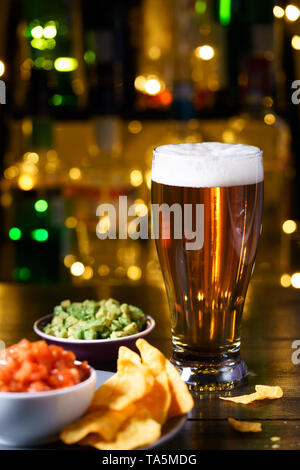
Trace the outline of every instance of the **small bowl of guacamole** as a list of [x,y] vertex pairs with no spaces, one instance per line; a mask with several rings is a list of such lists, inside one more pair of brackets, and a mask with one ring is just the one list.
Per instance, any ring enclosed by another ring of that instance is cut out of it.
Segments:
[[95,367],[105,364],[113,363],[117,358],[118,350],[121,345],[134,349],[136,340],[140,337],[146,337],[155,327],[154,319],[147,315],[138,307],[110,298],[99,300],[85,300],[81,302],[73,302],[64,299],[60,304],[55,306],[52,314],[43,317],[35,322],[33,327],[36,334],[46,340],[48,344],[54,344],[59,345],[74,352],[78,360],[86,360]]

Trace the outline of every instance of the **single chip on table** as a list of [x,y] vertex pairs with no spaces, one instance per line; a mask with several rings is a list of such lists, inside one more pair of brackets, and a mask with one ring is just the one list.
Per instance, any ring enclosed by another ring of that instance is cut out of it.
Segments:
[[89,445],[101,450],[129,450],[148,445],[156,441],[161,436],[161,425],[156,421],[150,417],[147,411],[141,410],[139,413],[131,417],[122,427],[118,432],[114,440],[107,442],[101,439],[98,434],[91,434],[78,443],[81,445]]
[[262,427],[261,423],[257,422],[240,421],[233,418],[228,418],[229,423],[233,428],[234,429],[239,432],[260,432],[262,431]]
[[272,399],[277,399],[282,397],[283,396],[283,392],[280,386],[272,386],[260,385],[256,385],[255,388],[256,392],[261,396],[265,398]]
[[219,397],[220,399],[236,403],[243,404],[249,404],[257,400],[272,399],[277,399],[283,397],[283,392],[280,386],[274,386],[256,385],[255,388],[256,392],[246,395],[231,397]]

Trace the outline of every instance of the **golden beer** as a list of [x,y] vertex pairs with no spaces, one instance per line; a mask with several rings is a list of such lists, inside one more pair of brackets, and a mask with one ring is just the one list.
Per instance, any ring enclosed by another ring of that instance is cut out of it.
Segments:
[[[156,243],[158,255],[165,283],[170,308],[173,346],[173,361],[180,371],[184,379],[196,389],[225,389],[243,381],[247,374],[247,368],[239,356],[241,319],[247,290],[253,269],[260,229],[263,198],[263,172],[261,151],[257,147],[228,144],[205,143],[201,144],[181,144],[158,147],[154,152],[152,176],[152,204],[165,204],[169,207],[179,204],[182,209],[181,227],[182,237],[175,236],[175,217],[160,217]],[[187,250],[186,216],[184,208],[188,204],[191,208],[193,232],[203,230],[203,246]],[[196,208],[201,206],[205,209],[201,224],[195,227]]]

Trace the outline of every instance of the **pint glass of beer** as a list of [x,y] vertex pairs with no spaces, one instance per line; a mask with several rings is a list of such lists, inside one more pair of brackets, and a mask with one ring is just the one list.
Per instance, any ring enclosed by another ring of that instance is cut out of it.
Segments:
[[263,197],[263,167],[261,150],[253,146],[209,142],[205,143],[188,143],[159,146],[154,151],[152,170],[152,228],[168,298],[171,320],[173,351],[172,361],[180,372],[183,379],[195,390],[225,390],[244,382],[247,376],[247,367],[240,357],[240,339],[241,319],[248,286],[253,270],[261,224]]

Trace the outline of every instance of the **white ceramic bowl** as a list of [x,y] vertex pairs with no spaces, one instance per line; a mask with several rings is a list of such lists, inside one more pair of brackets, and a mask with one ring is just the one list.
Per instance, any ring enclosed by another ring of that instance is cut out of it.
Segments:
[[90,367],[90,376],[85,380],[77,385],[60,389],[49,391],[33,393],[20,393],[0,392],[0,443],[13,446],[20,446],[35,445],[56,440],[63,427],[71,423],[82,416],[85,412],[90,404],[96,387],[96,372]]

